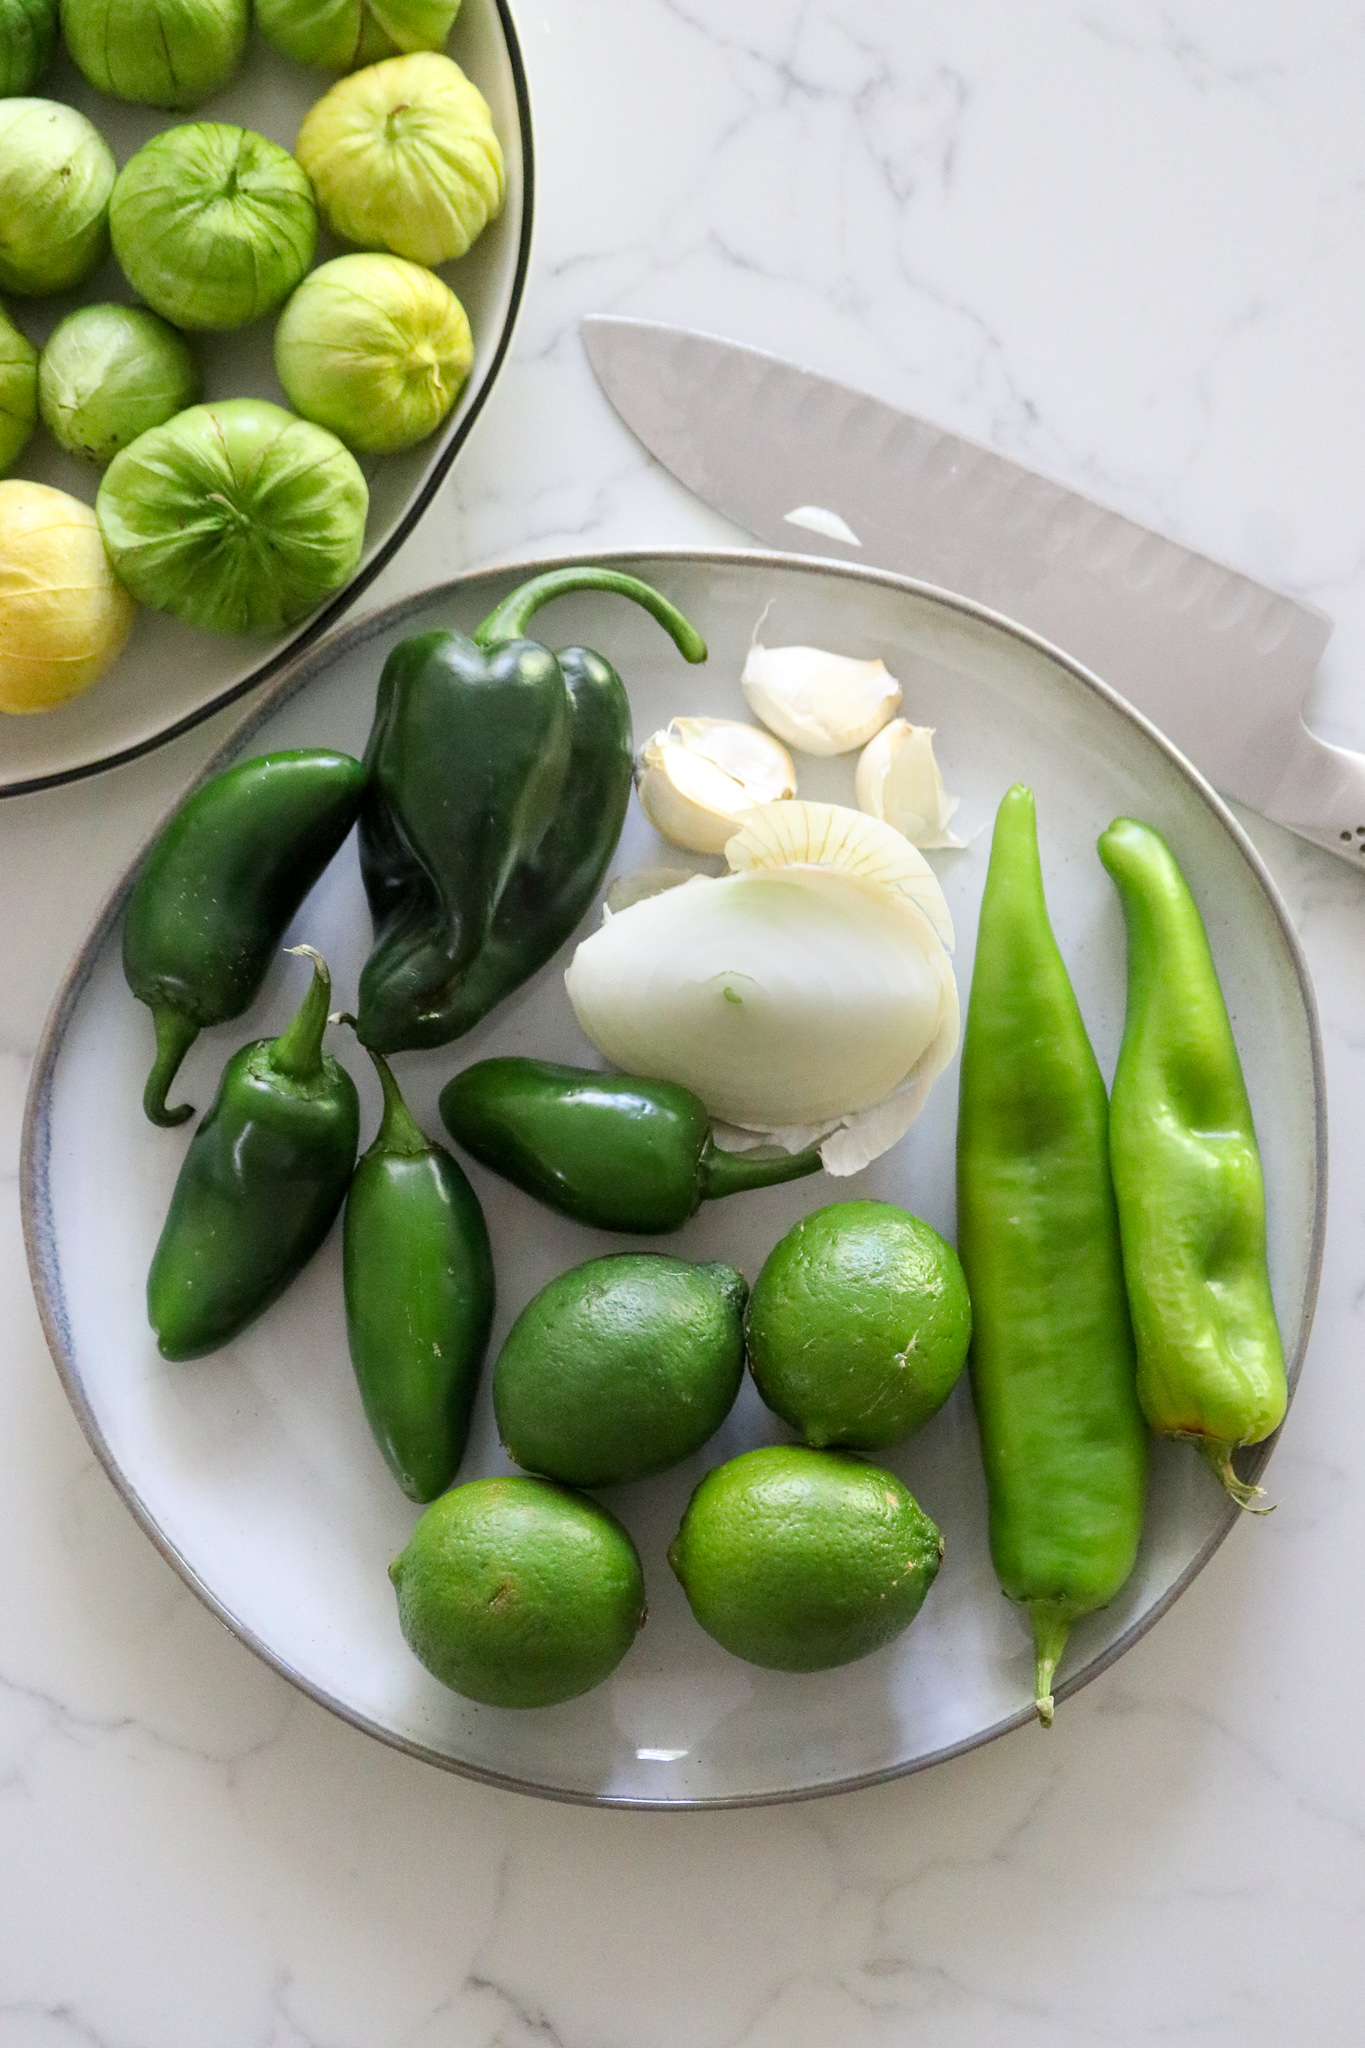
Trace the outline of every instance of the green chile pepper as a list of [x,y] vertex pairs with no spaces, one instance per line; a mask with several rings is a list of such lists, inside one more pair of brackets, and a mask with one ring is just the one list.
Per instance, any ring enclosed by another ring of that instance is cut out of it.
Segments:
[[713,1142],[708,1114],[700,1100],[679,1084],[558,1065],[522,1057],[502,1057],[476,1063],[455,1076],[442,1091],[438,1108],[448,1132],[476,1159],[560,1214],[602,1229],[654,1236],[680,1228],[706,1201],[799,1178],[821,1169],[818,1149],[766,1160],[722,1151]]
[[1130,1305],[1137,1345],[1138,1395],[1148,1421],[1157,1433],[1194,1441],[1235,1502],[1246,1507],[1262,1489],[1239,1480],[1232,1466],[1233,1450],[1262,1441],[1281,1423],[1288,1403],[1284,1359],[1268,1274],[1263,1173],[1241,1066],[1202,920],[1181,871],[1163,839],[1145,824],[1121,817],[1099,839],[1099,856],[1120,892],[1128,936],[1128,1008],[1113,1088],[1110,1145]]
[[343,1202],[355,1162],[359,1128],[359,1098],[349,1074],[321,1050],[331,992],[326,963],[309,947],[297,947],[313,961],[313,980],[299,1012],[280,1037],[243,1046],[225,1066],[215,1101],[194,1135],[177,1180],[147,1283],[148,1315],[163,1357],[179,1361],[204,1356],[230,1341],[279,1297],[323,1242]]
[[370,1051],[383,1088],[383,1114],[377,1137],[358,1163],[347,1199],[344,1228],[344,1284],[350,1354],[370,1428],[394,1476],[410,1499],[425,1504],[444,1492],[454,1479],[467,1443],[472,1407],[493,1321],[495,1299],[494,1272],[486,1224],[476,1194],[450,1153],[427,1139],[409,1112],[386,1061]]
[[190,1104],[167,1108],[167,1090],[201,1028],[237,1017],[252,1003],[298,907],[342,844],[359,812],[366,777],[363,765],[348,754],[312,749],[268,754],[230,768],[193,793],[166,826],[148,855],[129,901],[123,933],[123,972],[134,995],[153,1010],[158,1052],[144,1092],[144,1108],[151,1121],[169,1128],[193,1114]]
[[366,758],[370,781],[360,820],[361,867],[377,939],[360,981],[357,1031],[364,1044],[385,1052],[441,1045],[462,1034],[552,956],[590,905],[620,834],[633,779],[630,716],[624,686],[609,664],[586,648],[555,653],[524,635],[537,607],[572,590],[602,590],[630,598],[655,616],[690,662],[705,660],[705,643],[666,598],[631,576],[591,567],[548,572],[514,591],[470,637],[451,631],[430,632],[399,644],[385,661]]
[[992,1558],[1004,1592],[1028,1611],[1036,1643],[1036,1707],[1045,1726],[1052,1720],[1051,1679],[1073,1621],[1112,1600],[1133,1569],[1143,1517],[1148,1438],[1137,1401],[1133,1350],[1108,1152],[1108,1108],[1104,1084],[1047,916],[1030,791],[1016,784],[999,806],[983,900],[962,1052],[957,1164],[959,1250],[972,1300],[971,1378],[987,1478]]

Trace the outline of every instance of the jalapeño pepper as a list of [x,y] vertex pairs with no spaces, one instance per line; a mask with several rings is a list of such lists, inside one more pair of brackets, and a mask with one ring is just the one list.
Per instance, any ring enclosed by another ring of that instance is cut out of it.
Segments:
[[494,1314],[494,1272],[487,1230],[479,1201],[462,1170],[447,1151],[427,1139],[409,1112],[386,1061],[371,1051],[383,1090],[384,1108],[378,1135],[356,1168],[347,1199],[344,1230],[344,1280],[349,1349],[366,1414],[377,1443],[402,1490],[416,1502],[430,1502],[453,1481],[467,1442],[471,1411]]
[[342,1204],[355,1162],[359,1123],[358,1096],[349,1074],[321,1050],[331,990],[326,963],[311,948],[299,947],[313,962],[313,982],[297,1015],[279,1038],[248,1043],[227,1062],[214,1103],[195,1133],[180,1171],[147,1282],[148,1315],[164,1357],[177,1360],[198,1358],[226,1344],[277,1299],[322,1243]]
[[626,692],[610,663],[585,648],[553,652],[524,635],[537,607],[572,590],[602,590],[627,597],[652,613],[691,662],[705,659],[705,642],[665,598],[633,577],[589,566],[548,572],[514,591],[472,635],[435,631],[400,643],[384,665],[366,758],[370,781],[360,819],[361,866],[377,939],[360,981],[357,1030],[364,1044],[385,1052],[444,1044],[463,1033],[548,960],[588,909],[619,837],[632,783],[631,725]]
[[167,1090],[201,1028],[238,1017],[252,1002],[299,906],[343,842],[359,811],[366,773],[360,762],[345,754],[318,749],[267,754],[229,769],[193,793],[165,827],[147,857],[128,904],[123,935],[123,966],[130,989],[153,1012],[158,1052],[144,1092],[145,1112],[154,1123],[173,1127],[193,1114],[188,1104],[167,1108]]
[[560,1214],[602,1229],[654,1236],[680,1228],[706,1201],[799,1178],[821,1169],[818,1149],[769,1159],[725,1152],[714,1144],[707,1110],[695,1095],[676,1083],[593,1071],[518,1057],[502,1057],[476,1063],[454,1077],[441,1092],[439,1108],[448,1132],[476,1159]]

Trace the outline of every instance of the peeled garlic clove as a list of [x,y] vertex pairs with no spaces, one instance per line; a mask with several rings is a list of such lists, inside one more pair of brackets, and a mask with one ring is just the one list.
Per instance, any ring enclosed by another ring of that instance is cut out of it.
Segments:
[[748,706],[779,737],[803,752],[825,756],[842,754],[864,745],[893,716],[901,701],[901,686],[880,660],[864,661],[803,646],[769,649],[755,642],[750,648],[740,680]]
[[918,848],[959,848],[967,843],[947,828],[961,800],[947,796],[933,750],[934,728],[919,727],[897,718],[875,735],[861,754],[854,779],[858,808],[872,817],[885,821]]
[[737,722],[704,718],[676,718],[644,744],[637,762],[636,783],[641,805],[652,826],[675,845],[699,853],[721,853],[748,811],[757,805],[789,798],[795,793],[795,771],[788,752],[768,733]]

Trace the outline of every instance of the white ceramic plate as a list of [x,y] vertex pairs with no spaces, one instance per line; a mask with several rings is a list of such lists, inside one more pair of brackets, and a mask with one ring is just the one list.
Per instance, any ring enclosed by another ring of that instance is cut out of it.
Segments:
[[[488,99],[508,170],[506,206],[464,258],[441,269],[471,318],[475,361],[459,402],[436,436],[395,457],[360,457],[371,491],[363,559],[354,578],[314,614],[282,636],[219,637],[142,608],[127,648],[115,666],[87,694],[47,714],[0,717],[0,797],[68,781],[137,756],[174,737],[279,671],[292,655],[317,639],[389,561],[430,501],[481,410],[509,347],[529,261],[533,174],[530,112],[523,65],[507,0],[464,0],[446,48]],[[39,93],[77,106],[104,133],[120,166],[153,134],[184,121],[225,121],[253,128],[292,150],[303,115],[335,81],[335,74],[294,65],[253,30],[243,68],[224,91],[190,113],[176,114],[124,104],[91,89],[63,51]],[[273,367],[273,315],[235,333],[189,337],[203,370],[205,397],[260,396],[285,404]],[[78,305],[135,298],[112,256],[75,294],[8,301],[9,314],[39,348],[58,321]],[[93,505],[100,472],[63,452],[41,425],[10,474],[56,486]],[[343,253],[343,245],[323,233],[315,262]]]
[[[582,1801],[678,1805],[773,1800],[902,1774],[1029,1719],[1032,1663],[1025,1624],[998,1592],[987,1553],[983,1483],[966,1379],[924,1432],[886,1458],[947,1533],[947,1559],[922,1613],[902,1640],[858,1664],[810,1677],[764,1672],[728,1656],[697,1627],[665,1563],[664,1548],[702,1471],[748,1446],[785,1437],[747,1383],[733,1414],[702,1456],[665,1476],[606,1496],[636,1537],[646,1569],[651,1618],[612,1680],[580,1700],[535,1713],[466,1703],[427,1676],[405,1649],[385,1568],[416,1521],[369,1438],[347,1360],[338,1232],[285,1298],[233,1346],[192,1366],[161,1361],[144,1320],[143,1279],[188,1138],[147,1124],[139,1100],[153,1045],[149,1016],[123,986],[118,944],[127,877],[115,891],[54,1006],[28,1100],[22,1191],[34,1283],[60,1374],[93,1445],[153,1540],[222,1618],[287,1677],[360,1726],[433,1761],[499,1782]],[[707,635],[710,663],[688,669],[650,618],[617,599],[573,596],[541,613],[536,630],[554,646],[584,640],[613,659],[631,688],[637,739],[682,711],[744,716],[737,677],[755,620],[772,601],[765,637],[887,659],[913,719],[937,727],[939,757],[973,845],[935,858],[957,928],[959,984],[967,991],[993,809],[1013,780],[1034,787],[1051,915],[1103,1065],[1112,1072],[1125,1007],[1121,915],[1093,843],[1116,813],[1139,814],[1168,835],[1203,907],[1243,1057],[1266,1165],[1272,1274],[1292,1372],[1297,1375],[1310,1323],[1321,1249],[1325,1163],[1321,1058],[1312,995],[1295,940],[1268,877],[1231,816],[1191,769],[1117,698],[1031,637],[962,602],[892,577],[772,555],[613,557],[666,591]],[[514,580],[506,573],[453,584],[351,626],[297,662],[215,763],[285,745],[364,746],[381,661],[397,639],[442,623],[470,629]],[[950,1069],[907,1139],[854,1181],[813,1179],[711,1205],[661,1247],[694,1259],[727,1258],[753,1278],[769,1249],[797,1216],[842,1196],[887,1196],[952,1233],[956,1072]],[[1164,1612],[1225,1535],[1236,1514],[1188,1447],[1158,1447],[1140,1563],[1114,1604],[1076,1627],[1057,1690],[1061,1702]],[[411,1104],[433,1133],[439,1087],[460,1065],[498,1050],[590,1063],[562,989],[569,948],[460,1045],[396,1062]],[[474,1167],[493,1238],[500,1296],[494,1347],[531,1294],[569,1264],[631,1244],[563,1221]],[[352,841],[305,905],[293,933],[324,949],[341,1005],[352,1002],[370,934]],[[282,959],[250,1017],[203,1035],[183,1070],[188,1099],[206,1107],[223,1060],[242,1040],[282,1027],[305,986],[299,963]],[[462,1478],[505,1471],[485,1381]],[[633,804],[612,872],[671,857]],[[852,759],[799,763],[804,795],[850,800]],[[359,1079],[373,1129],[378,1094],[364,1057],[340,1030],[333,1045]]]

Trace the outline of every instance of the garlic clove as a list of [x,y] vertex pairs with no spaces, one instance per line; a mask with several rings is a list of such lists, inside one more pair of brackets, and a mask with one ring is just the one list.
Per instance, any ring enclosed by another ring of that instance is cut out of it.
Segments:
[[825,756],[843,754],[862,746],[893,716],[901,701],[901,687],[880,659],[870,661],[837,655],[806,646],[767,648],[756,642],[750,646],[740,681],[749,709],[783,740],[803,752]]
[[892,826],[917,848],[960,848],[967,843],[948,828],[961,800],[947,795],[933,749],[934,728],[916,726],[897,718],[875,735],[861,754],[855,774],[856,801],[861,811]]
[[677,718],[646,742],[636,764],[636,784],[641,806],[652,826],[675,845],[697,853],[722,853],[745,815],[757,805],[789,798],[795,794],[795,772],[789,753],[770,734],[738,722],[704,718]]

